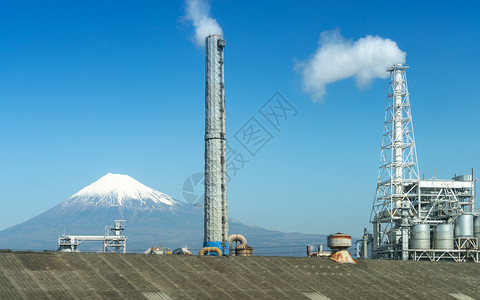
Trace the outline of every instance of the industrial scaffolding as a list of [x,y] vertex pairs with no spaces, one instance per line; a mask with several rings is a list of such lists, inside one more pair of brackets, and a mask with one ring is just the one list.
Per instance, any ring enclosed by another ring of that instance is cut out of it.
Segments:
[[478,254],[471,254],[479,248],[476,239],[472,237],[470,243],[476,246],[460,248],[459,240],[454,242],[458,249],[447,250],[427,249],[418,250],[409,248],[409,242],[412,235],[412,226],[419,224],[431,224],[435,226],[439,224],[452,223],[460,214],[474,214],[475,182],[473,175],[456,176],[450,180],[440,180],[435,178],[427,180],[419,178],[419,172],[409,95],[406,77],[407,66],[395,65],[388,70],[390,77],[387,106],[385,116],[383,136],[376,193],[369,221],[373,224],[373,235],[369,242],[372,250],[371,257],[375,258],[398,259],[402,260],[427,258],[434,260],[445,258],[455,258],[458,262],[467,257],[475,257],[478,262]]
[[[59,247],[58,251],[67,252],[79,252],[78,246],[82,243],[86,241],[103,241],[103,253],[126,253],[126,243],[128,238],[121,234],[126,229],[121,224],[126,220],[115,220],[114,226],[110,228],[106,226],[104,235],[64,235],[60,236],[58,242]],[[109,234],[113,232],[113,235]]]

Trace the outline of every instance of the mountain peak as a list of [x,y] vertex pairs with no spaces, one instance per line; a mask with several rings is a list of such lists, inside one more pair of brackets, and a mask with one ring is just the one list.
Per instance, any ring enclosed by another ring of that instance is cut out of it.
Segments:
[[144,185],[128,175],[108,173],[93,183],[84,188],[66,200],[64,206],[71,204],[75,204],[92,205],[98,207],[129,207],[151,209],[171,207],[179,203],[169,196]]

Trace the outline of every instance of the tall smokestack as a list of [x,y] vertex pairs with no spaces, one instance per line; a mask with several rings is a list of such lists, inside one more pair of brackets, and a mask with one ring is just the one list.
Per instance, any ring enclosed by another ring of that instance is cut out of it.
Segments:
[[204,222],[204,247],[219,247],[224,255],[228,255],[228,224],[227,201],[226,145],[225,124],[224,62],[224,53],[225,41],[221,35],[211,35],[206,38],[206,76],[205,99],[206,110],[205,129],[205,184],[204,205],[205,209]]

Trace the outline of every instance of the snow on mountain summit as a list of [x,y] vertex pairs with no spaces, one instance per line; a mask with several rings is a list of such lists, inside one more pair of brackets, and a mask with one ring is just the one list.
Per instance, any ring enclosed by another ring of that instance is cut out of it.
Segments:
[[175,206],[179,202],[169,196],[144,185],[131,177],[127,175],[108,173],[95,182],[89,185],[67,199],[63,204],[64,207],[73,204],[85,206],[106,207],[116,207],[150,209],[166,208]]

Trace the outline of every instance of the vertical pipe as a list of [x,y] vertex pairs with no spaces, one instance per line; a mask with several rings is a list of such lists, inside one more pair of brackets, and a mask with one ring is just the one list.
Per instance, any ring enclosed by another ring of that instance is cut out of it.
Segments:
[[[474,198],[472,197],[470,197],[470,202],[469,200],[470,204],[469,202],[470,211],[473,212],[474,210]],[[473,167],[471,170],[471,182],[475,184],[474,181],[475,183],[474,179],[474,176]],[[472,192],[474,192],[475,188],[474,189],[473,187]]]
[[[379,230],[379,223],[377,222],[372,222],[373,232],[373,248],[372,246],[373,251],[376,251],[379,246],[380,246],[380,242],[378,228]],[[372,254],[373,256],[373,253]]]
[[393,144],[394,166],[394,175],[393,177],[395,201],[395,207],[401,211],[401,221],[400,225],[401,241],[401,260],[408,260],[408,239],[409,235],[408,230],[408,204],[406,199],[403,199],[403,149],[404,143],[403,120],[403,98],[405,96],[405,77],[404,75],[405,69],[402,65],[398,64],[393,67],[393,126],[394,140]]
[[394,146],[394,172],[395,194],[399,194],[402,193],[399,186],[402,180],[403,166],[403,126],[403,109],[402,96],[404,79],[403,78],[403,70],[400,65],[397,65],[397,68],[394,68],[394,108]]
[[366,228],[364,229],[363,242],[363,250],[362,257],[365,259],[369,258],[368,257],[368,233]]
[[217,47],[221,48],[221,78],[221,92],[222,114],[222,132],[223,138],[221,139],[222,147],[221,149],[222,153],[222,219],[222,252],[227,255],[232,254],[229,249],[228,240],[228,212],[227,189],[227,180],[228,182],[227,173],[226,150],[226,125],[225,102],[225,92],[224,69],[224,57],[223,50],[225,46],[225,41],[222,36],[221,39],[217,41]]
[[226,155],[225,114],[223,51],[225,44],[222,36],[218,35],[211,35],[206,38],[206,62],[205,111],[205,197],[204,202],[205,206],[204,225],[204,247],[216,247],[222,250],[223,254],[228,254],[228,244],[227,240],[228,234],[227,196]]

